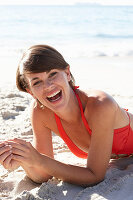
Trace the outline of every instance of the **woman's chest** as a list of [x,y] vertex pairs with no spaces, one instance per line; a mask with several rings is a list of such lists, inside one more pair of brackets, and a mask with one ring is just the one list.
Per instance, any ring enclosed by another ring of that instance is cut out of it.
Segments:
[[88,152],[90,144],[90,138],[91,138],[90,134],[86,128],[83,122],[82,121],[78,123],[75,124],[67,123],[62,122],[59,118],[58,121],[55,117],[55,120],[52,120],[51,123],[48,124],[49,127],[48,128],[54,132],[56,134],[62,138],[65,142],[67,144],[73,143],[79,148],[86,152]]

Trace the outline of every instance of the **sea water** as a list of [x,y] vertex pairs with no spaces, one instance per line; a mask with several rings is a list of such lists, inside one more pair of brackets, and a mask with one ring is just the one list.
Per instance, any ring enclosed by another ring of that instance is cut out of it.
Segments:
[[0,6],[0,51],[2,55],[6,53],[10,54],[16,53],[20,51],[24,48],[30,45],[35,44],[48,44],[57,47],[67,55],[73,57],[81,57],[104,56],[133,56],[133,46],[132,48],[133,40],[133,6],[104,6],[84,4],[78,4],[80,5],[64,6]]

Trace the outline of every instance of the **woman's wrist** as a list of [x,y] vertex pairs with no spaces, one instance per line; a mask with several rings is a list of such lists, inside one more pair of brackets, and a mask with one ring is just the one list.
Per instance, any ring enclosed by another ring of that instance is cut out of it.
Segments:
[[25,165],[22,165],[22,167],[25,171],[28,177],[33,181],[37,183],[40,183],[48,181],[48,179],[51,179],[52,177],[51,175],[47,174],[46,170],[45,169],[45,160],[47,156],[46,156],[42,154],[40,154],[39,157],[38,162],[36,162],[36,164],[30,167],[26,167]]

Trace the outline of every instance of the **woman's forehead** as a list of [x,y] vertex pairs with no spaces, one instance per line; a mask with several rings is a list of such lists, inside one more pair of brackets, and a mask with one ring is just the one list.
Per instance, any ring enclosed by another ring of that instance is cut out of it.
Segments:
[[45,78],[43,77],[47,77],[48,74],[54,70],[49,70],[51,71],[47,71],[35,73],[25,73],[25,77],[30,80],[34,80],[38,79],[42,77]]
[[48,74],[48,72],[41,72],[37,73],[26,73],[25,76],[30,79],[33,79],[38,78],[43,75],[44,76]]

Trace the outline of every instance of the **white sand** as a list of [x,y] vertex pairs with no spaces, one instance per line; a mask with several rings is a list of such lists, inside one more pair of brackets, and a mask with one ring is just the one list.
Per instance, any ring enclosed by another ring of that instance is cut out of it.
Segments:
[[[118,160],[111,164],[107,172],[105,180],[99,184],[93,187],[84,188],[66,183],[63,182],[54,178],[46,183],[40,185],[34,183],[27,178],[22,168],[17,169],[13,172],[9,172],[0,165],[0,200],[8,199],[21,200],[81,200],[103,200],[101,199],[118,200],[126,199],[128,200],[133,199],[133,191],[132,187],[133,183],[133,158],[128,158],[126,159]],[[31,100],[31,96],[19,92],[13,84],[1,83],[0,88],[0,131],[1,141],[10,138],[18,137],[32,142],[32,131],[30,122],[29,117],[29,107]],[[104,73],[100,79],[104,82],[99,82],[101,88],[106,89],[106,92],[110,92],[119,103],[124,107],[129,108],[129,111],[133,112],[133,93],[131,81],[127,77],[128,73],[132,77],[131,72],[122,69],[119,79],[111,81],[111,78],[106,85],[107,78],[104,80]],[[53,143],[54,147],[55,159],[56,159],[65,163],[69,163],[80,166],[85,166],[86,160],[75,157],[68,149],[62,140],[58,137],[53,134]],[[119,71],[118,68],[112,68],[112,72],[109,68],[109,72],[112,77],[115,70]],[[125,74],[125,81],[124,79],[123,84],[118,80],[122,81],[122,76],[123,78]],[[94,73],[94,68],[89,72],[88,73]],[[94,79],[90,76],[89,76],[92,81]],[[130,90],[126,90],[128,89],[128,83]],[[105,64],[102,69],[106,67]],[[121,64],[124,65],[122,61]],[[124,87],[124,82],[126,82]],[[90,89],[92,86],[90,84]],[[92,63],[94,67],[93,61]],[[106,72],[108,71],[106,68]]]

